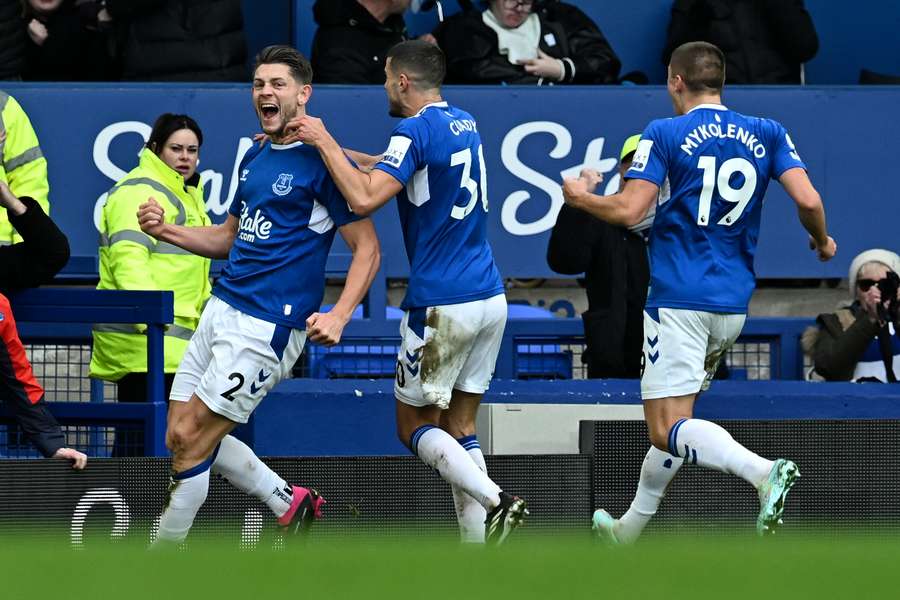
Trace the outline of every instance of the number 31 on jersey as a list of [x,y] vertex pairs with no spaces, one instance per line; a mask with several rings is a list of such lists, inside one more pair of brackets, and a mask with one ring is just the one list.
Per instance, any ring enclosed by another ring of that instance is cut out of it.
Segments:
[[[465,206],[454,205],[451,211],[451,218],[462,220],[471,213],[478,201],[479,189],[479,184],[471,178],[471,172],[472,152],[470,147],[451,154],[450,167],[463,165],[460,188],[469,192],[469,200]],[[480,169],[480,188],[481,200],[484,211],[488,211],[487,186],[486,168],[483,153],[482,145],[478,145],[478,158]]]

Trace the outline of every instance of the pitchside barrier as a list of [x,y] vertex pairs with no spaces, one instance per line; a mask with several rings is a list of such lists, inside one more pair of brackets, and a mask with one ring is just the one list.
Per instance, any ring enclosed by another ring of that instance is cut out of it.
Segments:
[[[291,380],[274,388],[244,432],[261,456],[303,456],[269,460],[288,480],[315,486],[331,500],[329,522],[322,527],[323,536],[375,531],[400,533],[409,529],[453,532],[454,520],[449,490],[437,475],[410,456],[394,435],[392,379]],[[737,438],[767,456],[785,455],[797,461],[804,476],[794,494],[797,530],[852,524],[869,530],[900,525],[896,501],[900,478],[896,464],[900,400],[892,386],[769,381],[719,381],[697,401],[696,417],[726,422]],[[546,381],[496,380],[486,398],[477,425],[490,470],[502,487],[527,497],[532,508],[531,531],[584,527],[594,506],[605,506],[618,514],[628,505],[647,445],[637,381]],[[0,460],[0,530],[10,534],[32,528],[45,532],[60,532],[79,545],[95,529],[99,536],[149,538],[162,505],[169,462],[165,458],[92,459],[86,472],[75,473],[62,461]],[[117,427],[139,423],[149,441],[146,451],[160,455],[165,412],[159,374],[163,325],[173,319],[169,292],[100,292],[82,289],[30,290],[12,298],[25,338],[66,343],[88,340],[91,322],[149,322],[150,393],[157,401],[141,404],[105,402],[51,402],[51,408],[69,431],[71,445],[82,447],[96,436],[94,451],[106,449]],[[655,527],[725,530],[751,528],[755,511],[754,493],[745,483],[689,466],[677,477]],[[198,523],[198,534],[221,534],[245,545],[284,543],[273,532],[266,509],[217,480]],[[515,356],[520,336],[548,334],[541,326],[574,327],[558,321],[509,324],[505,348]],[[361,335],[370,327],[390,327],[369,316],[351,324],[348,336]],[[497,369],[508,369],[516,360],[507,356]],[[41,489],[41,502],[34,502],[34,489]]]
[[[36,375],[45,387],[47,401],[67,432],[69,444],[97,457],[110,457],[113,448],[141,443],[126,455],[165,456],[163,437],[165,409],[161,392],[161,343],[163,328],[172,315],[171,293],[101,291],[72,287],[31,290],[14,295],[12,301],[22,338],[26,341]],[[395,375],[400,311],[386,306],[385,279],[379,276],[359,314],[345,329],[343,343],[330,349],[310,344],[294,369],[297,379],[282,383],[262,405],[277,416],[280,406],[293,406],[314,412],[324,408],[316,423],[347,423],[352,434],[356,417],[371,418],[373,413],[333,408],[347,400],[355,401],[360,388],[377,389],[384,399],[376,412],[389,422],[393,419],[391,385]],[[534,380],[552,379],[560,381],[552,386],[564,426],[548,432],[546,453],[574,451],[568,431],[573,417],[596,418],[571,409],[571,393],[596,390],[596,381],[579,388],[562,382],[585,377],[581,357],[584,345],[581,322],[577,319],[550,318],[547,311],[533,307],[512,305],[496,369],[497,380]],[[148,322],[150,378],[148,384],[150,403],[118,403],[113,386],[87,378],[92,323]],[[804,367],[799,346],[800,333],[810,323],[803,319],[749,319],[742,338],[727,358],[730,378],[740,380],[801,379]],[[302,452],[295,448],[294,438],[274,437],[263,442],[269,455],[307,454],[309,448],[322,448],[317,441],[321,433],[327,439],[337,441],[335,454],[358,443],[341,441],[322,428],[297,438],[305,440]],[[33,457],[34,450],[0,406],[0,457]],[[370,454],[396,453],[397,445],[378,440],[355,453]],[[339,399],[321,405],[307,400],[320,392]],[[242,438],[253,445],[255,428],[252,423],[239,432]],[[481,417],[489,422],[503,422],[503,416],[484,409]],[[335,258],[329,260],[329,271],[344,272],[347,266]],[[503,393],[493,391],[486,402],[504,403]],[[303,413],[296,418],[297,423],[308,422]],[[500,381],[493,390],[503,389]],[[314,377],[335,378],[323,381]]]
[[[721,382],[698,402],[696,417],[718,420],[739,440],[766,457],[788,456],[799,464],[803,477],[789,497],[785,532],[847,532],[894,536],[900,524],[900,467],[896,460],[900,446],[900,399],[886,386],[855,386],[851,384],[749,383]],[[73,472],[64,461],[0,460],[0,535],[35,534],[60,537],[75,545],[111,538],[150,542],[163,505],[169,462],[161,458],[93,459],[84,473]],[[619,516],[630,503],[648,443],[633,385],[607,381],[592,400],[625,409],[615,419],[576,421],[581,453],[486,455],[489,472],[502,488],[527,498],[531,512],[524,534],[549,535],[561,531],[588,531],[590,513],[601,506]],[[316,487],[329,501],[326,520],[318,526],[314,540],[353,535],[453,534],[455,522],[450,490],[437,474],[410,455],[402,456],[315,456],[265,459],[287,480]],[[754,490],[741,480],[694,466],[682,467],[649,531],[752,534],[758,504]],[[215,536],[242,547],[283,545],[267,508],[214,477],[207,501],[199,515],[193,536]],[[348,397],[368,399],[377,410],[357,412],[353,431],[321,420],[321,414],[303,410],[303,419],[282,413],[279,429],[257,430],[257,440],[274,437],[298,439],[318,426],[357,451],[360,436],[390,434],[387,389],[350,394],[293,395],[290,405],[314,406]],[[550,384],[521,383],[502,387],[510,410],[526,413],[530,405],[548,406],[559,400],[559,390],[549,392]],[[537,441],[545,431],[536,426],[524,432]],[[257,427],[273,416],[263,409]],[[587,406],[588,393],[574,395]],[[35,490],[40,490],[40,502],[35,502]],[[341,402],[338,411],[351,406]]]

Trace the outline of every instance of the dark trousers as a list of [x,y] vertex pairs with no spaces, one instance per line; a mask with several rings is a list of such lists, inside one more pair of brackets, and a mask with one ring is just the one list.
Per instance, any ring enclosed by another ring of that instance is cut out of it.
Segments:
[[591,267],[586,273],[586,285],[589,304],[589,310],[582,314],[585,330],[586,348],[583,359],[587,366],[589,378],[640,378],[643,353],[643,313],[650,276],[646,244],[641,236],[616,227],[606,226],[598,240]]
[[[116,431],[112,452],[112,457],[122,457],[145,456],[144,429],[127,428],[121,428]],[[117,383],[117,394],[118,402],[147,402],[147,373],[131,373],[121,378]],[[164,374],[164,397],[167,402],[174,378],[174,374]]]

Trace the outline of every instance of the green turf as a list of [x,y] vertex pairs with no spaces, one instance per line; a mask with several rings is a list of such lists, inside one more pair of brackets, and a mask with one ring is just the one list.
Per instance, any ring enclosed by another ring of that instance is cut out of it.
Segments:
[[169,600],[219,598],[257,599],[404,598],[438,599],[597,598],[688,599],[888,598],[897,596],[899,541],[890,537],[864,539],[839,536],[815,536],[760,540],[752,537],[652,537],[631,548],[603,548],[579,536],[546,536],[512,539],[507,546],[493,549],[461,547],[451,539],[383,539],[327,540],[281,550],[240,550],[213,540],[196,540],[187,551],[149,552],[136,543],[96,544],[75,551],[62,544],[7,539],[0,541],[0,561],[3,571],[0,597],[12,600],[106,598]]

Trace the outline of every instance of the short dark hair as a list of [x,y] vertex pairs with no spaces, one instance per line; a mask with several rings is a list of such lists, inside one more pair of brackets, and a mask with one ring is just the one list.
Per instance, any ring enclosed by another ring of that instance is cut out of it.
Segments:
[[420,40],[411,40],[396,44],[388,51],[387,58],[391,60],[391,69],[398,73],[405,73],[413,83],[422,89],[436,89],[441,87],[446,73],[446,63],[444,53],[436,45]]
[[680,75],[684,81],[689,91],[697,93],[710,91],[721,92],[724,86],[725,76],[725,60],[723,52],[716,46],[706,42],[698,41],[683,44],[675,49],[671,55],[670,64],[672,75]]
[[264,64],[282,64],[288,66],[291,74],[294,79],[303,85],[312,83],[313,72],[309,60],[293,47],[286,45],[271,45],[262,49],[256,56],[254,70],[254,74],[259,67]]
[[198,139],[198,146],[201,146],[203,142],[203,137],[201,129],[194,119],[187,115],[182,114],[164,113],[157,118],[153,126],[149,137],[145,146],[158,155],[161,153],[166,142],[172,134],[179,130],[186,129],[190,130],[195,133]]

